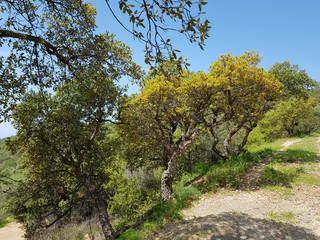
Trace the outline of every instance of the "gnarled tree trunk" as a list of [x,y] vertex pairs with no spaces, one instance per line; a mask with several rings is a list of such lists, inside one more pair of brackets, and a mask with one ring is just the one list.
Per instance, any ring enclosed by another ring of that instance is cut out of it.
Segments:
[[180,159],[179,154],[175,153],[174,153],[170,159],[168,163],[168,167],[167,168],[163,173],[161,179],[161,186],[162,196],[163,200],[167,201],[170,200],[172,192],[172,185],[175,177],[177,173],[177,164],[179,157]]

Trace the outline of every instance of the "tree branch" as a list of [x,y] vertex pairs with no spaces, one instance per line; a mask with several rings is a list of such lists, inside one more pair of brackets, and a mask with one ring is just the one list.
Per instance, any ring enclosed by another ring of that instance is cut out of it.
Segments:
[[13,32],[15,31],[1,29],[0,32],[0,38],[14,38],[22,40],[33,41],[31,42],[37,43],[43,45],[46,49],[47,53],[51,55],[55,55],[59,61],[67,65],[69,64],[69,60],[71,59],[65,57],[59,53],[58,48],[43,38],[27,34],[23,33]]

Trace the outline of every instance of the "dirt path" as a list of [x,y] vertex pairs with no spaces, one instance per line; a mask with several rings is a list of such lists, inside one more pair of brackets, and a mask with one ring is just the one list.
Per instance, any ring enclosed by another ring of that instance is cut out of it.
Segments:
[[[283,151],[287,148],[295,143],[301,142],[301,139],[294,139],[296,140],[291,140],[287,141],[281,145],[283,146],[283,148],[279,150],[282,151]],[[320,138],[317,139],[320,141]]]
[[0,228],[0,239],[7,240],[22,240],[24,239],[23,234],[24,236],[24,232],[21,228],[21,225],[17,223],[11,223],[6,226],[2,228]]
[[[222,240],[254,239],[281,240],[320,240],[320,187],[314,186],[298,185],[294,185],[290,194],[283,194],[278,192],[261,189],[254,191],[232,190],[225,190],[211,196],[207,195],[202,197],[201,201],[189,209],[183,211],[184,216],[184,221],[177,223],[170,223],[154,237],[151,239],[199,239]],[[245,182],[254,186],[253,181],[256,181],[262,173],[264,166],[270,162],[271,158],[266,158],[248,173],[251,177],[244,177]],[[289,214],[290,218],[283,220],[267,217],[273,214],[282,214]],[[281,151],[299,141],[295,140],[286,142]],[[320,166],[315,166],[312,171],[320,172]],[[320,137],[317,142],[320,144]],[[306,164],[305,167],[310,166]]]
[[[241,190],[258,190],[259,188],[257,185],[258,180],[260,179],[263,173],[264,168],[271,162],[274,156],[280,154],[284,154],[286,149],[290,146],[301,141],[301,139],[296,139],[294,140],[289,140],[282,144],[283,148],[279,149],[281,150],[270,156],[263,159],[259,162],[251,169],[249,173],[248,173],[243,177],[241,186],[242,186]],[[320,137],[319,139],[318,138],[320,144]]]

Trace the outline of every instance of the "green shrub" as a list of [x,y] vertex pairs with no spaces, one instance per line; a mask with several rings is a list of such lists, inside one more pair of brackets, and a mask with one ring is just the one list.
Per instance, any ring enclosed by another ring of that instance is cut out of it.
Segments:
[[208,172],[209,168],[209,165],[208,164],[203,162],[200,162],[198,163],[194,166],[192,170],[192,174],[196,174],[203,175]]
[[141,239],[144,234],[144,233],[145,232],[132,229],[127,230],[126,232],[122,233],[118,239],[121,240],[137,240]]
[[143,225],[143,230],[146,231],[150,231],[155,232],[157,230],[158,226],[157,224],[149,222],[145,222]]

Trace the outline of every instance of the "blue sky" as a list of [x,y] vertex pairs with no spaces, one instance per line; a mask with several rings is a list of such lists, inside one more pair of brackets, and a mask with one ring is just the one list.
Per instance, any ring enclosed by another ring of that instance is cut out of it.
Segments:
[[[205,10],[207,13],[206,17],[210,20],[212,28],[204,50],[203,52],[197,45],[193,45],[183,38],[175,34],[168,35],[172,38],[175,47],[179,49],[191,65],[190,69],[195,71],[200,70],[206,71],[211,63],[217,59],[220,55],[230,52],[234,55],[241,55],[244,51],[257,50],[264,56],[260,65],[267,70],[276,62],[290,61],[290,63],[299,65],[301,69],[306,69],[309,76],[320,82],[320,0],[274,0],[208,0]],[[97,24],[101,32],[107,31],[116,34],[116,39],[120,40],[132,48],[134,56],[134,60],[145,68],[148,68],[143,64],[144,54],[144,45],[135,39],[129,34],[113,19],[108,11],[104,0],[93,0],[92,2],[98,9]],[[9,136],[15,133],[9,124],[0,124],[0,138]],[[0,49],[0,55],[5,55],[7,49]],[[137,91],[137,87],[131,87],[131,91]],[[124,21],[126,19],[121,16]]]

